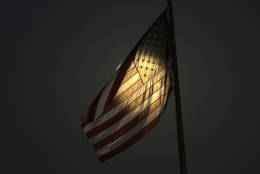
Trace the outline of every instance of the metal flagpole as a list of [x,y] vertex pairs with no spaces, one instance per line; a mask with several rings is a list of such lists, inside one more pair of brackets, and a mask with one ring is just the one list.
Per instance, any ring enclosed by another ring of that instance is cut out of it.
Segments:
[[176,99],[176,115],[177,125],[178,143],[179,157],[180,169],[180,173],[183,174],[187,174],[186,160],[185,151],[184,135],[183,130],[182,111],[181,101],[180,90],[179,79],[178,68],[177,57],[175,39],[175,34],[173,22],[174,18],[173,17],[173,9],[172,0],[168,0],[169,17],[170,37],[170,43],[171,47],[170,49],[172,50],[170,55],[171,55],[173,59],[173,63],[174,83],[174,92]]

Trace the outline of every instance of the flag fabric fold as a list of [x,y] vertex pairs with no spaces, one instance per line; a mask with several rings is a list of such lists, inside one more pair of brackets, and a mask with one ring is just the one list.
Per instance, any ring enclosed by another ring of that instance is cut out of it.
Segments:
[[168,98],[173,88],[173,82],[172,61],[169,57],[169,49],[171,49],[169,45],[169,33],[168,10],[166,9],[154,23],[149,28],[131,52],[117,70],[113,76],[106,84],[91,104],[86,118],[81,123],[82,130],[89,140],[98,155],[101,162],[105,161],[129,147],[149,132],[159,121],[160,117],[165,110]]

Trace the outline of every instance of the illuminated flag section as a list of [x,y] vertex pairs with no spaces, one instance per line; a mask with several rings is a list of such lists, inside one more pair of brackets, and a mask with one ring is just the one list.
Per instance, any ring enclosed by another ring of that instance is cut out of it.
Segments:
[[169,58],[169,32],[170,34],[167,11],[166,9],[155,22],[147,31],[117,70],[114,75],[106,84],[97,96],[91,105],[87,117],[80,123],[84,133],[86,135],[102,162],[110,158],[126,149],[148,133],[159,121],[160,117],[164,111],[167,103],[168,98],[172,89],[172,62]]

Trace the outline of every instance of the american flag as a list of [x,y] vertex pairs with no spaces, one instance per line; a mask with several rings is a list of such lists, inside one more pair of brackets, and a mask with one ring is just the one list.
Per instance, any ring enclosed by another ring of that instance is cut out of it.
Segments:
[[82,120],[81,125],[84,133],[87,137],[98,155],[101,162],[105,161],[129,147],[149,132],[159,121],[161,115],[165,110],[168,98],[172,89],[172,62],[169,58],[169,27],[168,10],[166,9],[154,23],[149,28],[131,52],[117,70],[111,79],[106,84],[97,96],[91,105],[86,118]]

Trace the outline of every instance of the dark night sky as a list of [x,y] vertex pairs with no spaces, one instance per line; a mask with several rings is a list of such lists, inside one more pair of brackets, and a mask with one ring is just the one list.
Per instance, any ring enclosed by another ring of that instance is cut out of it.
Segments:
[[[1,13],[3,20],[4,38],[8,39],[3,50],[7,64],[6,68],[8,73],[8,105],[5,109],[9,118],[12,122],[10,131],[6,131],[9,143],[3,154],[5,162],[6,173],[49,174],[106,174],[137,173],[164,174],[179,173],[176,131],[176,123],[174,115],[174,101],[172,96],[168,107],[159,124],[143,139],[127,150],[101,165],[97,159],[94,151],[82,133],[79,124],[79,120],[103,85],[109,78],[118,64],[125,58],[142,35],[160,14],[166,5],[164,0],[133,0],[129,1],[109,0],[90,1],[86,0],[63,1],[45,0],[43,1],[8,1],[6,6],[1,6]],[[174,9],[177,50],[178,54],[181,90],[182,94],[184,127],[189,174],[237,174],[260,173],[260,146],[259,133],[260,113],[259,109],[260,87],[259,79],[260,73],[259,67],[260,63],[259,42],[260,38],[259,1],[231,0],[176,0]]]

